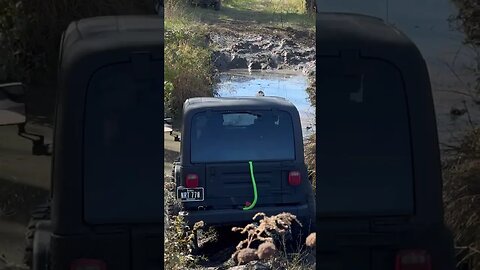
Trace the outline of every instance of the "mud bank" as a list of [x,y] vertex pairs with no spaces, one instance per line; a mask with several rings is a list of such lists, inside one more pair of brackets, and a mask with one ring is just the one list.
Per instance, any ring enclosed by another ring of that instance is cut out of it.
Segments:
[[286,69],[300,71],[307,73],[315,68],[315,47],[314,42],[309,44],[296,40],[294,35],[287,35],[277,34],[267,35],[263,33],[243,33],[229,35],[225,33],[209,33],[208,38],[211,47],[214,48],[213,59],[213,64],[217,72],[224,72],[231,69],[266,70],[281,70]]

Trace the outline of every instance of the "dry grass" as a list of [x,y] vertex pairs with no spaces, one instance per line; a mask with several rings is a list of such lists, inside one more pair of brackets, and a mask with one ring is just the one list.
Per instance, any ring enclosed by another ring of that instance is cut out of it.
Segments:
[[457,248],[461,253],[460,257],[464,261],[470,260],[472,266],[472,270],[480,270],[480,158],[479,154],[480,146],[480,129],[476,128],[467,134],[459,146],[450,148],[456,159],[448,161],[444,167],[444,190],[445,218],[446,222],[453,231]]
[[[172,177],[165,175],[164,194],[164,202],[165,206],[164,219],[165,228],[164,233],[165,240],[164,245],[164,265],[165,269],[179,270],[187,267],[191,267],[197,264],[201,258],[191,254],[194,248],[194,238],[198,231],[204,226],[203,222],[196,223],[193,228],[189,228],[186,224],[182,216],[178,215],[178,211],[182,210],[180,205],[175,198],[175,184]],[[177,210],[173,214],[168,212],[168,207],[173,207]]]
[[[305,150],[305,161],[309,171],[309,175],[314,191],[316,190],[316,132],[306,139],[304,144]],[[306,90],[309,97],[310,104],[314,107],[316,107],[316,71],[312,70],[308,75],[309,81],[309,85]]]
[[316,187],[316,133],[314,133],[307,138],[304,144],[305,148],[305,161],[308,168],[309,176],[314,191],[315,193]]
[[295,223],[302,226],[296,216],[290,213],[283,213],[272,216],[267,216],[263,213],[257,213],[252,220],[256,221],[259,217],[260,221],[249,224],[243,228],[236,227],[232,228],[232,231],[247,235],[247,238],[243,240],[237,245],[236,250],[232,255],[232,258],[237,265],[242,265],[247,264],[253,261],[261,260],[269,263],[272,269],[307,269],[313,266],[308,262],[308,258],[311,254],[307,251],[301,250],[292,254],[287,253],[285,246],[287,235],[292,233],[292,227]]

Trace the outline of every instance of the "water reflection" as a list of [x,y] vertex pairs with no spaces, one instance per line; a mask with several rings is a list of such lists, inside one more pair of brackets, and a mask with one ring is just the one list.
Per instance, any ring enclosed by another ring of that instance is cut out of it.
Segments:
[[219,95],[223,97],[236,96],[255,96],[259,90],[264,92],[266,96],[277,96],[285,98],[292,102],[297,108],[300,114],[304,136],[310,135],[314,131],[315,117],[315,108],[310,106],[307,94],[305,90],[308,85],[307,77],[300,73],[288,72],[284,71],[266,72],[255,71],[249,72],[245,70],[231,70],[220,75],[220,81],[217,86],[217,91]]

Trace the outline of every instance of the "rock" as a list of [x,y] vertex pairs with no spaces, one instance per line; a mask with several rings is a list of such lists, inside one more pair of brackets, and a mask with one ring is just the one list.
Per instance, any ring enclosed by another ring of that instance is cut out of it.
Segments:
[[298,65],[303,62],[301,58],[298,56],[294,56],[294,57],[287,59],[286,63],[290,65]]
[[223,71],[227,70],[230,64],[231,60],[231,56],[229,53],[223,52],[221,52],[215,51],[212,56],[213,60],[213,64],[219,71]]
[[234,55],[231,60],[230,63],[229,67],[239,69],[248,68],[248,63],[246,59],[237,55]]
[[250,44],[247,42],[242,41],[237,43],[236,43],[232,45],[231,50],[234,52],[236,52],[240,50],[248,50]]
[[260,46],[256,44],[252,44],[250,47],[250,52],[253,53],[257,53],[261,51],[261,50]]
[[248,69],[251,70],[257,70],[262,68],[262,66],[260,62],[256,61],[253,61],[248,64]]
[[227,269],[230,270],[270,270],[270,267],[263,263],[258,261],[253,261],[245,265],[235,266]]
[[295,42],[289,39],[282,39],[280,42],[280,47],[283,48],[290,46],[294,46],[295,44]]
[[237,255],[237,260],[239,264],[247,264],[250,262],[258,260],[258,257],[255,250],[251,248],[247,248],[240,250],[238,254]]

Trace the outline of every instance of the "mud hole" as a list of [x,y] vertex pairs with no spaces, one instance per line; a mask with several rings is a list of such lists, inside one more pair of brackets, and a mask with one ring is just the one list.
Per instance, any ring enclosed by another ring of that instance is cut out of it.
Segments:
[[208,33],[207,38],[211,47],[215,50],[213,54],[213,63],[218,72],[223,72],[232,69],[265,70],[281,70],[283,69],[304,71],[306,73],[315,69],[315,49],[314,36],[309,35],[308,32],[296,31],[292,29],[290,34],[278,30],[274,30],[269,34],[258,32],[242,32],[222,31]]

